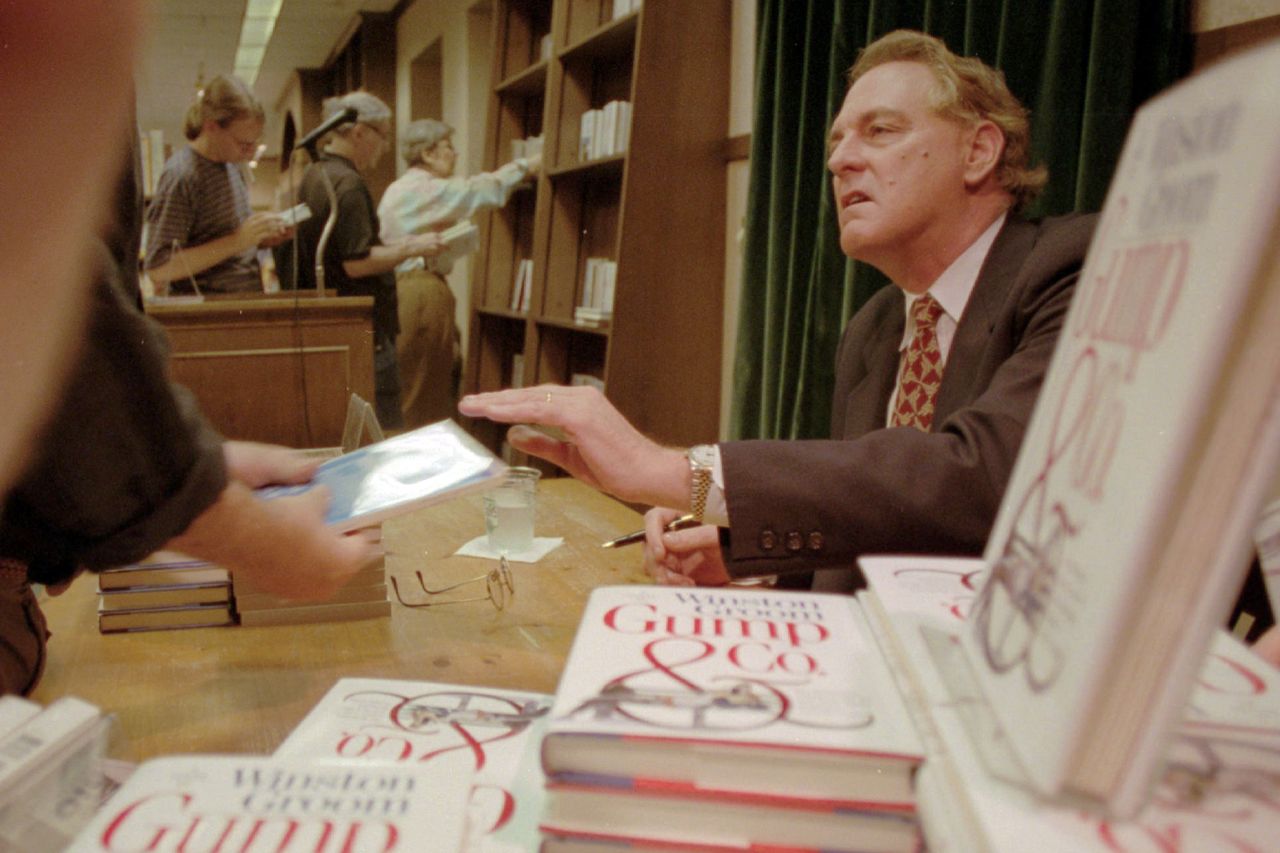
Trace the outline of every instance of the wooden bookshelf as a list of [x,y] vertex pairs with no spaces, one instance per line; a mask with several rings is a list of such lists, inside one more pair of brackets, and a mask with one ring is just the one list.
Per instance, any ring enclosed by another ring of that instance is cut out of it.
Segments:
[[[726,183],[723,153],[728,123],[730,4],[725,0],[646,0],[635,10],[614,18],[614,0],[496,0],[491,94],[487,120],[486,168],[494,168],[512,159],[512,141],[543,135],[543,170],[538,180],[519,190],[505,208],[485,215],[473,286],[465,389],[472,393],[511,386],[513,356],[522,355],[524,384],[568,383],[576,373],[604,382],[605,393],[640,430],[665,443],[684,445],[717,439],[723,302]],[[613,101],[631,103],[630,137],[625,149],[594,157],[579,156],[582,114]],[[612,319],[598,328],[575,323],[575,307],[583,303],[587,259],[602,258],[617,264]],[[527,311],[512,302],[520,260],[533,260],[533,273]],[[469,424],[477,436],[496,449],[505,430],[485,422]]]

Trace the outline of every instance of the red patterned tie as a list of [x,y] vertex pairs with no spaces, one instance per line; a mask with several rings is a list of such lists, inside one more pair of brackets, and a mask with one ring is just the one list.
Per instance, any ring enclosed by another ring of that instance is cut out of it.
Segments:
[[928,293],[913,302],[911,310],[914,321],[914,332],[902,360],[894,410],[890,422],[890,426],[912,426],[928,432],[933,418],[935,398],[942,377],[943,365],[936,335],[936,324],[943,311],[939,303]]

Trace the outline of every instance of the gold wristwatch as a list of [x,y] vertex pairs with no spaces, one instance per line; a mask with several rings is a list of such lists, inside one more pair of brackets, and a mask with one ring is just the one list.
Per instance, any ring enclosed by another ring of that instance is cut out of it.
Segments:
[[712,483],[712,477],[715,454],[714,446],[705,444],[692,446],[686,451],[691,473],[691,491],[690,514],[699,522],[703,521],[707,499]]

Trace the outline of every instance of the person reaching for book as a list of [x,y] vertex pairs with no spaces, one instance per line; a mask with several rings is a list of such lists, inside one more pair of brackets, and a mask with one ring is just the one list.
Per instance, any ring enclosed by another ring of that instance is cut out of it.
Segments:
[[[733,441],[684,449],[662,447],[631,426],[602,394],[588,388],[537,387],[473,395],[460,401],[463,414],[505,422],[559,427],[563,440],[523,425],[509,431],[510,443],[624,499],[656,505],[647,518],[646,567],[658,581],[711,584],[771,574],[795,578],[820,569],[814,589],[850,590],[861,582],[849,568],[860,554],[883,552],[981,554],[1066,314],[1097,217],[1081,214],[1030,222],[1019,215],[1046,181],[1045,171],[1030,164],[1028,112],[1009,91],[1000,73],[974,58],[958,57],[934,36],[898,30],[867,46],[852,69],[846,97],[830,128],[828,157],[843,252],[884,272],[896,286],[882,289],[849,321],[838,354],[830,441]],[[665,521],[689,510],[710,525],[666,533]]]
[[[386,188],[378,207],[381,239],[388,244],[411,235],[437,231],[465,221],[478,212],[504,206],[518,185],[540,171],[541,156],[518,158],[492,172],[463,177],[455,175],[457,155],[452,142],[453,127],[435,119],[422,119],[411,122],[402,132],[400,148],[408,169]],[[461,368],[460,336],[455,319],[456,300],[445,279],[455,260],[448,251],[437,256],[409,258],[395,269],[400,331],[396,345],[401,381],[401,405],[406,429],[418,427],[454,415]]]
[[[164,547],[214,562],[265,591],[296,599],[324,599],[376,556],[376,547],[359,535],[340,536],[326,526],[327,494],[322,490],[266,501],[253,494],[256,487],[274,483],[291,484],[309,481],[317,463],[300,459],[284,448],[224,441],[203,418],[191,394],[168,380],[168,347],[161,328],[142,312],[137,269],[141,200],[135,147],[117,188],[115,214],[101,236],[82,230],[78,240],[89,249],[92,299],[82,348],[68,382],[33,448],[26,470],[6,496],[0,516],[0,692],[30,692],[44,667],[47,631],[30,584],[41,583],[56,591],[82,571],[128,564]],[[135,128],[119,128],[136,140]],[[103,164],[106,175],[120,171]],[[131,64],[121,57],[126,76]]]

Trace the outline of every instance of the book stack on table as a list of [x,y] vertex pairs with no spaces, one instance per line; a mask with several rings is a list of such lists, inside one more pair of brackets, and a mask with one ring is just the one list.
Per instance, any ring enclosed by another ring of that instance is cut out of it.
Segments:
[[[275,760],[309,762],[314,765],[383,763],[410,768],[467,791],[467,824],[461,849],[469,853],[524,853],[536,849],[544,789],[538,753],[553,697],[544,694],[486,687],[393,679],[341,678],[297,726],[274,754]],[[410,839],[412,849],[426,849],[422,839]],[[450,850],[433,839],[429,849],[436,851]]]
[[60,851],[93,816],[100,804],[104,790],[104,754],[111,723],[96,706],[71,696],[63,697],[45,707],[13,695],[0,696],[0,851]]
[[161,551],[135,564],[102,570],[97,577],[99,597],[98,615],[100,632],[110,633],[193,627],[207,627],[233,624],[235,620],[230,576],[227,570],[203,560],[193,559],[175,552]]
[[767,849],[846,851],[917,850],[920,842],[912,780],[924,751],[858,603],[848,597],[751,589],[699,589],[629,586],[597,588],[591,595],[558,687],[542,749],[547,801],[542,825],[544,853],[606,849],[756,850]]
[[[314,622],[341,621],[390,616],[390,604],[387,595],[385,558],[380,556],[377,560],[359,571],[330,598],[322,601],[300,601],[284,598],[260,589],[243,577],[235,582],[235,605],[240,624],[244,626],[257,626]],[[362,531],[361,535],[380,535],[381,526]]]

